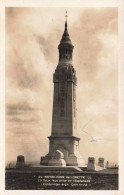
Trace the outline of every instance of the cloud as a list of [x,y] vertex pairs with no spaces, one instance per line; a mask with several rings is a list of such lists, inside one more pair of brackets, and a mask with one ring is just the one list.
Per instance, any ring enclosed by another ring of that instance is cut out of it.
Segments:
[[21,101],[21,104],[7,104],[6,107],[6,111],[8,115],[17,115],[24,114],[25,111],[30,111],[34,110],[34,109],[30,107],[28,103],[24,102],[22,103]]
[[[104,48],[107,53],[107,51],[104,47],[103,43],[103,39],[105,36],[105,41],[107,42],[107,46],[108,46],[112,36],[115,35],[117,36],[118,30],[117,20],[118,14],[117,9],[109,8],[93,9],[88,8],[90,9],[85,9],[80,17],[80,19],[75,24],[72,31],[73,42],[76,43],[74,51],[75,65],[77,69],[78,76],[78,80],[83,83],[88,81],[91,80],[91,81],[95,80],[97,75],[100,71],[102,63],[99,63],[99,57],[104,50]],[[112,45],[111,51],[109,51],[108,55],[114,56],[113,55],[112,51],[114,48],[117,49],[117,41],[115,37],[114,37],[113,41],[115,42],[110,43],[110,47]],[[78,33],[78,37],[74,35]],[[109,60],[110,62],[109,57],[107,59],[109,63]],[[102,39],[100,39],[100,36],[102,36]],[[111,36],[106,36],[104,35],[109,35]]]
[[23,110],[28,111],[26,110],[31,110],[34,108],[31,108],[27,102],[22,103],[24,104],[13,104],[7,105],[7,108],[10,110]]
[[52,29],[54,30],[46,37],[40,34],[35,34],[34,37],[35,37],[38,44],[42,53],[43,53],[44,57],[47,61],[51,63],[55,63],[56,62],[57,54],[57,50],[55,46],[56,44],[56,47],[59,43],[58,44],[57,39],[59,39],[61,33],[59,29],[55,28],[56,29]]
[[29,120],[22,120],[18,118],[12,118],[11,117],[10,122],[23,123],[33,123],[38,121],[38,119],[32,118]]

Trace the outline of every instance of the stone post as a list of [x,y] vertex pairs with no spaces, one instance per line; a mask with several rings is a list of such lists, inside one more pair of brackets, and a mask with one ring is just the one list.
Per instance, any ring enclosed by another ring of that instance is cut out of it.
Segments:
[[87,170],[95,170],[95,158],[93,157],[89,157],[88,159],[88,163]]
[[24,158],[24,156],[20,155],[18,157],[17,155],[17,160],[16,167],[19,168],[24,167],[25,163]]
[[98,166],[105,168],[104,167],[104,158],[100,157],[98,160]]

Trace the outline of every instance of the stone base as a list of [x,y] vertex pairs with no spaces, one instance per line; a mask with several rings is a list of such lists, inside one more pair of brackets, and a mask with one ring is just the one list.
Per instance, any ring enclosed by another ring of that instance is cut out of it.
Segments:
[[105,169],[105,168],[95,165],[93,166],[87,167],[87,170],[90,171],[100,171]]
[[65,162],[63,153],[59,150],[56,150],[53,154],[52,158],[48,161],[48,166],[66,166],[66,162]]
[[20,168],[25,166],[25,163],[19,162],[16,163],[16,168]]
[[48,166],[62,166],[60,167],[66,166],[66,163],[64,159],[51,159],[50,161],[49,159]]
[[[78,151],[79,145],[79,140],[81,140],[77,137],[72,136],[66,137],[51,137],[53,136],[49,137],[50,143],[49,152],[45,157],[41,157],[41,160],[40,164],[42,165],[46,165],[46,166],[50,165],[52,160],[52,162],[57,162],[58,156],[59,155],[55,152],[58,151],[62,154],[59,157],[59,158],[64,159],[66,167],[67,166],[85,166],[85,163],[83,159],[79,153],[79,149]],[[60,162],[57,163],[61,165],[57,165],[59,166],[62,166]],[[52,164],[56,164],[54,165],[57,166],[56,163],[53,163]]]
[[97,171],[105,170],[105,168],[97,165],[95,167],[96,172]]
[[63,159],[57,159],[55,156],[48,154],[44,157],[41,157],[40,165],[41,163],[41,165],[52,166],[82,166],[80,167],[85,166],[85,163],[82,157],[78,154],[70,154],[67,159],[67,156],[65,160],[65,158]]
[[70,154],[67,159],[66,162],[67,160],[67,166],[85,166],[85,163],[82,157],[78,154]]
[[89,171],[95,171],[96,169],[96,168],[95,164],[88,164],[87,169]]

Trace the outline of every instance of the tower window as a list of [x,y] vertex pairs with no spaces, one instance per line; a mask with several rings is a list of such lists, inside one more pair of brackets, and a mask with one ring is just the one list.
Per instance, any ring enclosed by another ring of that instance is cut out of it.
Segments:
[[66,59],[68,59],[68,55],[66,53]]

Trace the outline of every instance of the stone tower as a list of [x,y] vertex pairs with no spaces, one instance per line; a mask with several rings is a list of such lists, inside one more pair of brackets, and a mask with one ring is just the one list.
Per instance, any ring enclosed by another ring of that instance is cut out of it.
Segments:
[[[72,58],[73,50],[74,46],[72,44],[68,33],[67,26],[67,20],[65,23],[65,27],[64,32],[62,38],[58,47],[59,53],[59,61],[54,74],[53,76],[54,90],[53,104],[52,123],[52,129],[51,136],[47,138],[49,138],[49,152],[45,157],[41,157],[41,160],[40,165],[61,166],[81,166],[85,165],[85,164],[82,158],[79,153],[79,143],[80,139],[77,135],[77,131],[76,108],[76,87],[77,83],[76,72],[73,66]],[[58,155],[55,154],[60,154]]]

